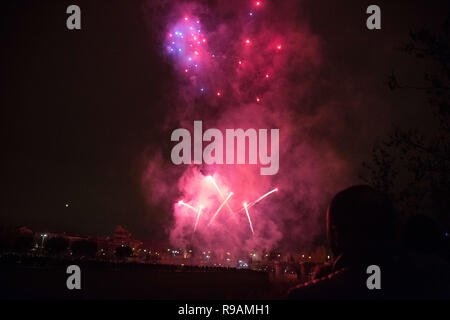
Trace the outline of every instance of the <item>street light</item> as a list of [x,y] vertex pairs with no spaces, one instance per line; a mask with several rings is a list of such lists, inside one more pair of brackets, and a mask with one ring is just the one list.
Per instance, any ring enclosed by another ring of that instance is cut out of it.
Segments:
[[47,237],[47,234],[41,234],[42,240],[41,247],[43,248],[45,238]]

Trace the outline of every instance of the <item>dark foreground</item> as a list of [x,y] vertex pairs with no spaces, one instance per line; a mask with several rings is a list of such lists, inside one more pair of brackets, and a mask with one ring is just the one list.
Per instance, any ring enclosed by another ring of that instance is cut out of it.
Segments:
[[[188,267],[140,264],[134,263],[114,263],[108,262],[53,260],[38,258],[19,258],[0,261],[0,299],[7,299],[176,299],[276,299],[283,298],[290,284],[270,282],[268,273],[245,270],[222,268]],[[78,265],[81,269],[81,290],[68,290],[66,284],[66,280],[70,275],[66,273],[66,268],[72,264]]]

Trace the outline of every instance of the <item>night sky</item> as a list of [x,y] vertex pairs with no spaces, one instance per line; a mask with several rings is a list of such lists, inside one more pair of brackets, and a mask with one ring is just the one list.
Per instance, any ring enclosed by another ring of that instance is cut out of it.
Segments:
[[[143,10],[146,0],[125,1],[12,1],[2,6],[2,104],[2,194],[0,224],[11,226],[26,225],[36,231],[55,231],[86,235],[110,235],[116,225],[121,224],[130,230],[136,238],[147,240],[163,240],[166,236],[165,229],[171,218],[164,207],[148,204],[143,194],[142,177],[147,158],[156,149],[166,149],[170,142],[170,133],[163,128],[163,121],[169,114],[165,104],[175,87],[172,67],[160,55],[161,46]],[[384,136],[393,125],[428,127],[429,123],[423,109],[427,97],[418,92],[390,92],[384,82],[393,69],[410,82],[420,81],[420,66],[411,58],[407,58],[395,49],[408,40],[410,29],[425,26],[438,30],[450,8],[449,1],[376,1],[382,11],[382,30],[370,31],[365,28],[365,10],[373,1],[322,1],[302,0],[296,5],[298,18],[319,39],[322,61],[308,108],[300,111],[313,116],[317,110],[314,105],[328,104],[330,118],[338,119],[339,126],[328,120],[321,121],[311,134],[317,139],[332,139],[331,144],[349,168],[341,179],[348,184],[357,183],[362,161],[369,157],[374,141]],[[82,8],[82,31],[66,30],[66,7],[75,3]],[[213,0],[210,5],[216,9],[222,2]]]

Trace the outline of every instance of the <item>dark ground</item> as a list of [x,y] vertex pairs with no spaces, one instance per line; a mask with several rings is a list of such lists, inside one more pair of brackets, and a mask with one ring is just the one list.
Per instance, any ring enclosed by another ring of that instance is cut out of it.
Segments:
[[[128,263],[116,263],[85,261],[41,261],[37,263],[19,259],[14,261],[3,261],[0,265],[0,299],[34,299],[142,299],[271,299],[283,299],[292,283],[274,282],[270,281],[267,273],[245,270],[218,268],[182,267]],[[66,268],[72,264],[80,265],[81,271],[81,290],[68,290],[66,286],[67,277]]]

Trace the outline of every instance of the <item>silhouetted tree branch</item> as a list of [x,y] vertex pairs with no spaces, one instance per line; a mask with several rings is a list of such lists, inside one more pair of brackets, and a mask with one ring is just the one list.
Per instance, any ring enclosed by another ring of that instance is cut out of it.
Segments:
[[425,28],[410,32],[410,41],[399,48],[402,52],[420,59],[425,59],[430,62],[430,70],[423,75],[424,84],[419,86],[400,83],[397,76],[394,72],[389,76],[386,83],[391,90],[422,90],[427,97],[429,110],[438,121],[436,127],[429,132],[424,132],[420,129],[406,130],[396,126],[389,135],[374,146],[370,161],[363,163],[363,169],[365,173],[361,177],[364,181],[389,194],[396,202],[403,213],[416,213],[430,212],[442,216],[447,216],[450,209],[450,98],[450,66],[449,15],[444,24],[443,32],[437,36]]

